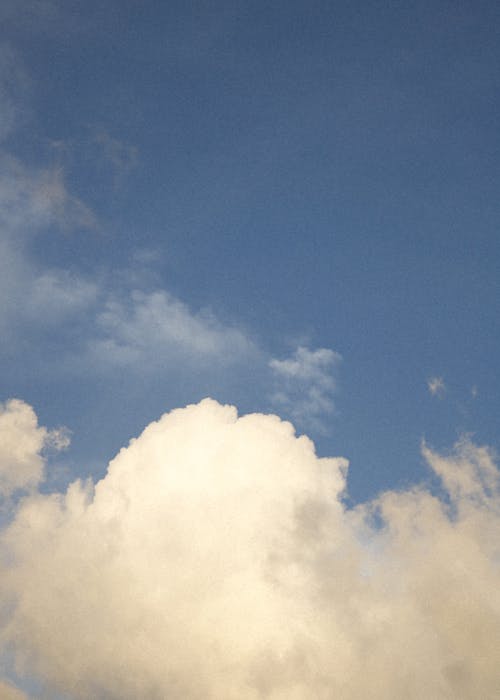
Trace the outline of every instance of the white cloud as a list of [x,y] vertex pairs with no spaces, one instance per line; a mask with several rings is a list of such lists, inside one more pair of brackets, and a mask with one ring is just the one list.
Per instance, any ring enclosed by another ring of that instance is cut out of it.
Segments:
[[[163,288],[160,276],[151,272],[152,251],[135,252],[126,270],[109,269],[98,275],[83,275],[76,269],[59,269],[39,261],[34,253],[35,238],[58,235],[55,229],[68,230],[97,227],[96,217],[88,207],[67,189],[63,168],[28,165],[0,150],[0,332],[2,336],[1,356],[20,362],[19,349],[23,348],[25,365],[52,371],[55,363],[67,373],[115,377],[115,371],[125,368],[136,377],[154,373],[163,378],[184,372],[203,372],[210,382],[215,370],[232,372],[231,383],[236,373],[251,374],[253,384],[265,395],[270,367],[275,379],[272,401],[297,422],[321,429],[323,415],[333,409],[332,397],[335,386],[332,370],[339,356],[331,350],[299,347],[292,358],[270,360],[266,349],[252,338],[247,330],[221,320],[214,312],[193,308]],[[14,129],[22,103],[13,89],[11,75],[25,75],[15,53],[5,50],[6,62],[11,69],[0,72],[0,97],[5,97],[5,129],[0,125],[0,139]],[[94,140],[117,177],[133,167],[137,157],[136,150],[102,130],[95,132]],[[42,15],[52,16],[50,4],[40,10]],[[18,15],[12,3],[9,11],[14,19]],[[36,7],[28,6],[30,17]]]
[[0,499],[10,497],[15,491],[35,488],[44,478],[44,472],[45,460],[42,454],[43,449],[49,447],[57,451],[69,447],[69,434],[67,430],[62,428],[51,431],[39,426],[36,415],[32,407],[20,400],[12,399],[5,404],[0,404]]
[[342,505],[346,460],[318,458],[307,437],[296,438],[291,425],[271,416],[255,414],[237,418],[236,409],[207,400],[170,413],[151,425],[110,463],[107,475],[98,484],[74,482],[64,494],[28,496],[0,538],[0,598],[9,602],[0,633],[0,642],[11,650],[18,673],[36,675],[48,688],[72,698],[203,700],[304,700],[339,697],[343,700],[457,699],[495,698],[500,681],[497,653],[500,636],[500,495],[497,469],[488,450],[462,441],[447,458],[423,446],[424,456],[441,479],[448,496],[442,501],[422,487],[389,493],[349,511]]
[[275,390],[271,397],[273,404],[288,414],[295,421],[313,428],[321,429],[324,415],[334,410],[333,396],[336,388],[336,381],[333,373],[342,356],[330,349],[324,348],[311,350],[306,347],[299,346],[291,357],[284,359],[271,358],[269,365],[275,375]]
[[97,316],[97,324],[101,335],[90,342],[92,355],[101,363],[115,365],[135,366],[142,371],[149,368],[154,369],[170,360],[182,358],[185,362],[211,360],[232,364],[257,350],[244,332],[221,323],[212,314],[205,312],[195,313],[185,304],[164,290],[159,290],[149,293],[136,290],[124,299],[111,296]]
[[30,243],[32,238],[53,227],[66,229],[93,226],[95,221],[92,214],[84,204],[67,192],[62,173],[58,170],[27,168],[14,158],[0,155],[0,293],[2,300],[0,312],[0,326],[4,341],[2,348],[3,354],[15,347],[15,334],[31,331],[38,326],[60,321],[70,314],[83,310],[95,300],[99,290],[96,282],[62,270],[53,270],[40,267],[30,254]]
[[26,310],[27,314],[59,322],[65,316],[83,312],[94,305],[98,298],[100,291],[98,283],[84,278],[78,274],[60,270],[50,270],[41,273],[34,279],[29,292],[29,296],[26,300]]
[[[55,330],[59,341],[65,340],[66,325],[79,321],[78,347],[70,347],[71,360],[80,370],[86,362],[89,370],[127,366],[140,372],[157,370],[182,361],[186,366],[205,365],[215,362],[226,365],[242,362],[251,355],[255,356],[260,353],[244,331],[223,323],[208,311],[195,311],[162,288],[152,292],[139,289],[144,276],[144,260],[134,260],[129,271],[124,271],[121,281],[116,273],[111,283],[96,277],[92,279],[77,272],[40,265],[31,253],[31,241],[39,235],[55,235],[52,229],[92,228],[96,226],[95,215],[67,190],[62,169],[26,166],[16,158],[0,153],[0,293],[2,300],[0,323],[3,341],[2,355],[15,355],[17,343],[45,329]],[[130,165],[136,153],[103,132],[100,137],[100,143],[116,167]],[[128,286],[124,282],[124,277],[129,279]]]
[[445,394],[446,388],[444,381],[442,377],[435,376],[428,379],[427,383],[428,389],[431,395],[436,396],[441,399]]

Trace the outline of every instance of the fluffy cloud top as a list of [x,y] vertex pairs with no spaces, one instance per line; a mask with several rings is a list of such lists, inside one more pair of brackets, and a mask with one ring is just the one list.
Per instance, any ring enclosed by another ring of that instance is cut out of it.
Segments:
[[238,418],[235,408],[209,400],[166,414],[123,449],[110,464],[106,477],[97,484],[74,482],[65,494],[35,495],[22,500],[14,519],[1,535],[0,599],[5,602],[0,641],[15,657],[17,674],[35,674],[50,688],[74,698],[205,700],[304,700],[328,698],[389,700],[441,698],[448,700],[497,697],[500,680],[497,653],[500,641],[500,500],[498,471],[488,450],[461,442],[452,456],[441,456],[424,446],[424,457],[442,481],[447,496],[441,500],[423,488],[385,493],[377,500],[347,511],[342,502],[347,463],[341,458],[318,458],[308,437],[296,437],[291,425],[273,416],[254,414]]
[[44,447],[52,447],[57,450],[66,448],[69,444],[69,438],[67,432],[63,429],[49,431],[45,428],[38,425],[37,417],[32,407],[20,400],[11,399],[4,405],[0,404],[0,500],[10,496],[16,491],[21,489],[25,490],[35,488],[43,479],[45,461],[41,453]]

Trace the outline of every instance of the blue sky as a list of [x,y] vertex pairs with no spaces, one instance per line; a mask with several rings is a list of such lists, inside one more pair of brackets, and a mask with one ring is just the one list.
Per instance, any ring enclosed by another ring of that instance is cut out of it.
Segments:
[[[149,0],[1,0],[0,19],[0,601],[0,694],[8,700],[117,698],[241,700],[328,697],[398,700],[402,697],[489,698],[498,684],[498,563],[500,478],[494,463],[499,441],[500,250],[499,219],[500,5],[491,1],[353,2],[189,2]],[[294,439],[289,427],[266,414],[277,414],[314,440]],[[366,662],[367,639],[372,644],[373,666]]]
[[[6,207],[20,205],[17,223],[5,216],[5,265],[1,395],[17,396],[34,405],[43,424],[66,425],[73,433],[72,447],[63,457],[72,472],[98,474],[117,449],[163,411],[210,395],[248,411],[276,411],[313,437],[321,454],[343,454],[351,460],[349,491],[354,501],[427,476],[418,450],[422,438],[441,448],[465,433],[498,447],[499,238],[498,161],[499,59],[497,2],[354,3],[112,2],[3,2],[2,6],[3,171]],[[273,369],[272,360],[293,360],[298,347],[337,353],[324,361],[312,359],[313,371],[300,378]],[[315,405],[299,405],[312,386],[322,394]],[[427,385],[432,377],[442,378],[444,388],[433,396]],[[175,304],[185,337],[175,336]],[[130,344],[136,348],[124,359],[116,348]]]

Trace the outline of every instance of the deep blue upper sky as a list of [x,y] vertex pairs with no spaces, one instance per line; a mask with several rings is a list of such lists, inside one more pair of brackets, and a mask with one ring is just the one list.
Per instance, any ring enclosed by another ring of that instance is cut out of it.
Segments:
[[[16,115],[3,144],[5,178],[11,177],[13,157],[31,178],[41,171],[58,173],[74,211],[34,226],[19,254],[10,233],[9,254],[33,276],[53,271],[96,286],[99,302],[71,306],[69,317],[20,322],[14,312],[6,322],[16,331],[4,332],[1,399],[16,395],[34,404],[42,422],[70,426],[75,447],[65,458],[76,473],[101,472],[114,451],[164,410],[210,395],[248,410],[276,410],[286,417],[294,414],[290,403],[272,403],[268,359],[292,356],[297,346],[333,349],[344,358],[334,366],[336,408],[313,422],[302,412],[296,426],[313,436],[322,454],[341,454],[351,459],[350,492],[355,501],[382,489],[426,477],[418,453],[422,437],[442,448],[464,432],[499,448],[499,227],[500,6],[494,2],[173,2],[97,2],[4,3],[2,97]],[[97,369],[91,353],[71,363],[95,332],[107,303],[128,304],[131,289],[163,290],[185,305],[186,314],[209,308],[221,328],[238,327],[254,349],[238,360],[239,343],[222,343],[219,360],[184,361],[184,352],[172,341],[154,351],[163,359],[150,373],[131,365],[152,363],[144,354],[125,365]],[[34,302],[5,285],[2,291],[19,309]],[[429,392],[428,380],[442,377],[444,390]],[[76,207],[85,207],[92,224],[73,214]]]

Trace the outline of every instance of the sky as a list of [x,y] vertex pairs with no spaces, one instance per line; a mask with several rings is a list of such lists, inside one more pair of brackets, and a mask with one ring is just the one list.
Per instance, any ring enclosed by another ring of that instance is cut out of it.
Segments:
[[[8,698],[210,698],[226,700],[339,698],[494,698],[500,682],[490,650],[500,643],[498,516],[500,285],[499,197],[500,9],[495,2],[187,2],[148,0],[3,0],[0,7],[0,542],[2,608],[0,612],[0,691]],[[166,664],[157,650],[172,647],[182,628],[183,648]],[[407,652],[397,673],[388,662],[405,641]],[[382,647],[361,679],[367,648]],[[261,610],[245,640],[248,610]],[[462,640],[461,625],[478,632]],[[167,523],[171,538],[155,534]]]

